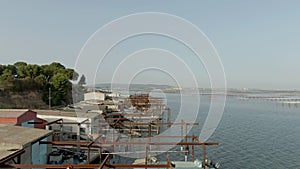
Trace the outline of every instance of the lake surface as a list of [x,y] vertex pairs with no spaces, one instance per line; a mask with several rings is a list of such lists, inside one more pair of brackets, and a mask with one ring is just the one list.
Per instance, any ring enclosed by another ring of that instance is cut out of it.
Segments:
[[[216,162],[220,162],[222,168],[270,168],[274,169],[278,168],[300,168],[300,104],[286,104],[263,99],[248,99],[234,96],[232,97],[227,97],[226,103],[222,119],[218,127],[208,141],[215,142],[219,142],[220,146],[207,147],[207,153],[208,157]],[[219,96],[202,95],[200,101],[201,103],[196,122],[200,122],[200,126],[193,127],[189,134],[199,135],[210,105],[210,100]],[[176,117],[176,112],[179,112],[181,99],[180,94],[167,94],[167,106],[172,109],[172,120],[174,121]],[[180,160],[184,159],[184,153],[176,153],[171,155],[172,159]],[[200,158],[202,150],[201,148],[196,148],[196,156]],[[184,99],[189,99],[188,94]],[[191,112],[186,112],[187,116]]]

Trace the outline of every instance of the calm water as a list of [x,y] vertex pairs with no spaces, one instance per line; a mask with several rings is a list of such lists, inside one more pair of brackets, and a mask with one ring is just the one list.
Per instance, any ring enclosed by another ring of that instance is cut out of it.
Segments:
[[[220,146],[208,147],[207,150],[208,157],[221,163],[222,168],[270,168],[274,169],[278,168],[300,168],[300,105],[296,106],[258,99],[241,99],[237,97],[228,97],[222,119],[218,127],[211,138],[208,141],[220,142]],[[201,96],[201,104],[197,121],[201,124],[203,124],[210,105],[210,97],[206,96]],[[168,105],[172,110],[173,115],[172,119],[176,119],[176,112],[178,112],[180,107],[180,96],[177,94],[167,94]],[[190,134],[199,134],[202,125],[193,128]],[[179,160],[183,160],[184,154],[176,154],[171,156]],[[196,154],[199,157],[202,151],[199,147]]]

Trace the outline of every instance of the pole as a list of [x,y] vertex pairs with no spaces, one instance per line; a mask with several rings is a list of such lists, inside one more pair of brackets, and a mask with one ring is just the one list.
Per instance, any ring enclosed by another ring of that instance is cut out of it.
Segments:
[[[195,148],[193,144],[192,147],[192,160],[195,161]],[[193,134],[192,141],[193,143],[195,140],[194,135]]]
[[[149,148],[149,144],[146,144],[146,152],[145,161],[145,165],[149,164],[148,163],[148,156]],[[147,169],[147,168],[148,167],[144,168]]]
[[202,146],[203,152],[203,168],[205,168],[206,164],[205,165],[206,157],[206,145],[203,144]]
[[[168,120],[167,120],[169,124],[171,121],[171,115],[170,108],[168,108]],[[170,124],[169,127],[171,126]]]
[[[80,130],[81,124],[79,123],[77,127],[77,142],[80,142]],[[77,145],[77,150],[79,153],[80,149],[80,145]]]
[[161,134],[160,133],[160,119],[157,119],[157,135]]
[[49,103],[49,110],[51,110],[51,87],[49,87],[49,99],[48,97]]

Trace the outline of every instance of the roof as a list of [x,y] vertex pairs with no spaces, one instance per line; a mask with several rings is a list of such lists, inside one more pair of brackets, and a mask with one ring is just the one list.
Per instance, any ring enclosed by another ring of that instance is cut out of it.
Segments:
[[17,152],[22,150],[22,146],[18,144],[8,143],[0,143],[0,163],[5,162],[7,158],[8,160],[10,156],[12,156],[17,153]]
[[37,114],[38,118],[44,119],[45,120],[49,122],[55,120],[62,118],[64,121],[68,122],[75,122],[73,121],[81,122],[87,119],[92,119],[100,115],[96,112],[87,111],[83,113],[83,112],[68,111],[50,110],[33,110],[38,113]]
[[110,91],[106,91],[97,89],[93,91],[89,91],[85,93],[84,92],[84,96],[86,94],[93,94],[91,93],[98,94],[112,94],[112,92]]
[[68,117],[77,117],[77,115],[75,111],[68,111],[52,110],[35,110],[33,111],[37,112],[38,115],[45,115],[52,116],[56,116],[63,117],[61,116]]
[[0,118],[17,118],[24,114],[26,112],[31,111],[27,109],[0,109]]
[[51,134],[53,132],[52,131],[40,129],[36,129],[32,128],[15,126],[10,126],[2,124],[0,124],[0,164],[9,160],[21,153],[24,152],[23,148],[24,148],[30,143],[35,142]]
[[12,126],[1,124],[0,125],[0,143],[4,143],[6,144],[8,143],[17,144],[21,146],[24,146],[29,143],[34,142],[35,142],[46,136],[50,135],[53,132],[48,130],[39,129],[24,127],[16,126]]

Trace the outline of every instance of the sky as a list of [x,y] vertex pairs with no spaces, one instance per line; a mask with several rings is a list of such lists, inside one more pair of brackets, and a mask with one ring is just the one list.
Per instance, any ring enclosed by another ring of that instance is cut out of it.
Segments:
[[[207,70],[204,63],[198,60],[196,55],[181,43],[169,37],[154,35],[146,35],[132,37],[120,43],[110,51],[102,62],[100,54],[92,50],[85,50],[84,45],[89,44],[88,48],[98,49],[105,45],[98,43],[101,38],[108,41],[118,35],[120,28],[110,29],[111,34],[88,41],[96,31],[115,20],[121,17],[138,13],[149,12],[165,13],[182,18],[193,24],[205,34],[216,50],[218,54],[226,76],[226,83],[228,88],[293,89],[300,89],[300,79],[298,74],[300,70],[300,1],[294,0],[267,0],[263,1],[259,0],[243,1],[237,0],[219,1],[215,0],[207,1],[178,1],[174,0],[158,1],[130,0],[118,1],[114,0],[104,1],[78,1],[74,0],[50,1],[26,0],[28,1],[0,0],[0,64],[12,64],[18,61],[23,61],[35,64],[48,64],[55,61],[60,62],[67,67],[74,68],[81,74],[85,74],[88,83],[100,83],[113,81],[123,83],[129,80],[135,83],[146,83],[181,84],[185,86],[192,86],[195,80],[200,87],[209,87],[211,84],[209,72],[215,70]],[[188,36],[191,32],[179,27],[177,31]],[[166,72],[150,66],[154,65],[159,66],[166,66]],[[126,73],[135,71],[134,76],[128,79]],[[141,71],[133,69],[144,64],[145,69]],[[148,50],[157,56],[150,55]],[[93,58],[86,58],[89,54]],[[223,69],[218,65],[217,69]],[[127,60],[123,59],[132,56]]]

